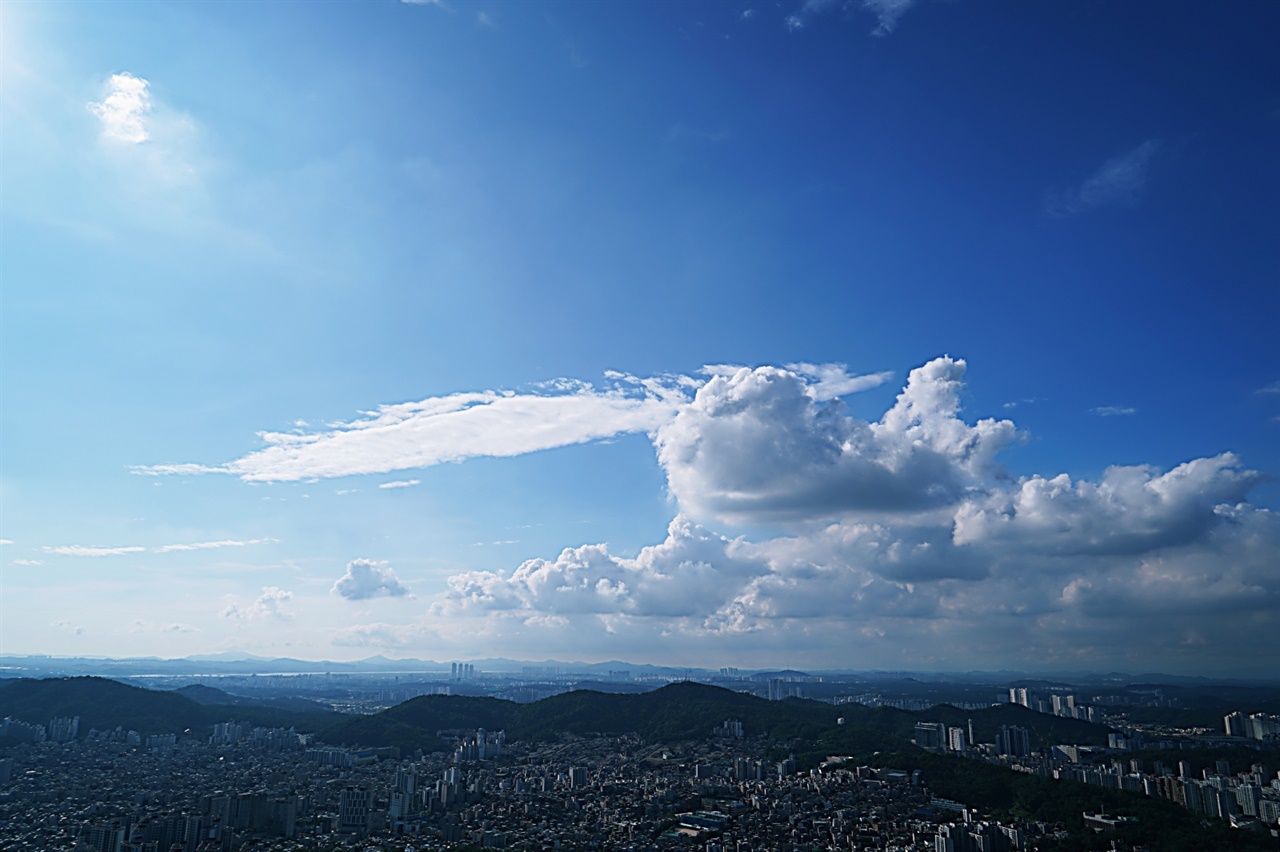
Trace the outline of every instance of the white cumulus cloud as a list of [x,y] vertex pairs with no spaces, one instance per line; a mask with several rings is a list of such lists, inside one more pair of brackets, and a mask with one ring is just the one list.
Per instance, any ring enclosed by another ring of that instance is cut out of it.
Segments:
[[336,581],[331,591],[349,600],[363,600],[380,596],[401,597],[409,595],[409,590],[400,581],[393,570],[387,563],[363,559],[355,559],[347,563],[345,574]]
[[1216,507],[1241,503],[1249,490],[1264,479],[1259,473],[1244,469],[1234,455],[1227,453],[1211,458],[1195,459],[1161,474],[1149,466],[1117,466],[1108,468],[1100,482],[1076,481],[1064,473],[1048,479],[1037,475],[1023,480],[1016,488],[992,493],[987,499],[965,502],[954,515],[954,541],[960,545],[992,540],[1017,541],[1020,549],[1061,553],[1140,553],[1201,538],[1208,529],[1225,522]]
[[769,570],[763,560],[740,553],[740,543],[720,537],[679,516],[670,524],[665,542],[645,548],[634,558],[614,557],[604,544],[565,549],[555,560],[531,559],[519,566],[509,578],[494,572],[470,571],[450,578],[448,590],[436,606],[439,614],[469,609],[516,611],[529,615],[616,614],[671,617],[698,615],[728,601],[732,591],[746,580]]
[[670,489],[683,509],[697,516],[735,521],[834,515],[853,510],[894,511],[922,510],[952,504],[976,481],[991,472],[995,454],[1017,437],[1011,421],[982,420],[972,426],[959,418],[959,395],[966,366],[963,360],[940,358],[912,371],[894,407],[876,424],[849,417],[838,403],[821,404],[801,373],[771,367],[743,368],[732,375],[715,374],[657,435],[659,458],[667,473]]

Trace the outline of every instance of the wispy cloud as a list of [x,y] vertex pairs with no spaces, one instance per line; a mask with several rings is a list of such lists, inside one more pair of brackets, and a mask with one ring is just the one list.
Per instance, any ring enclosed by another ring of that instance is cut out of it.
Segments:
[[130,633],[188,633],[199,632],[197,628],[184,623],[175,623],[159,624],[142,620],[135,620],[130,627]]
[[[528,392],[488,391],[456,394],[407,403],[384,405],[351,422],[330,424],[327,431],[266,432],[259,435],[268,446],[224,465],[164,464],[135,467],[134,473],[153,475],[223,473],[249,481],[291,481],[417,469],[479,457],[512,457],[542,450],[602,440],[633,433],[652,433],[671,420],[696,390],[708,381],[705,376],[661,376],[646,379],[609,371],[604,387],[573,379],[554,379]],[[841,365],[805,365],[796,365],[808,373],[798,380],[820,398],[830,398],[881,384],[890,374],[852,375]]]
[[263,587],[262,594],[250,604],[243,605],[231,598],[221,614],[225,618],[235,621],[240,621],[258,618],[285,621],[292,619],[294,613],[287,607],[293,597],[293,593],[275,586]]
[[878,23],[877,27],[872,31],[872,35],[883,37],[893,32],[902,16],[915,5],[915,0],[862,0],[862,9],[876,16]]
[[1100,417],[1127,416],[1136,414],[1137,409],[1132,407],[1110,406],[1101,406],[1090,409],[1090,412]]
[[1052,215],[1068,216],[1106,207],[1137,207],[1147,184],[1152,163],[1161,146],[1160,140],[1152,139],[1144,142],[1133,150],[1107,161],[1080,185],[1067,190],[1046,194],[1045,210]]
[[382,483],[377,486],[381,489],[398,489],[416,486],[420,484],[420,480],[416,479],[398,480]]
[[[126,546],[101,546],[63,545],[42,547],[44,552],[63,556],[96,557],[121,555],[148,551],[146,547],[134,545]],[[277,541],[271,538],[260,538],[249,540],[226,540],[162,545],[149,548],[152,553],[163,553],[208,550],[229,547],[241,547]]]
[[113,547],[70,545],[62,546],[46,546],[42,548],[44,552],[57,555],[84,557],[100,557],[122,555],[131,553],[144,552],[146,548],[139,546],[121,546]]
[[0,546],[5,545],[10,545],[14,543],[12,540],[6,539],[0,539]]
[[[916,5],[916,0],[861,0],[858,8],[876,17],[877,25],[871,32],[872,36],[885,37],[892,33],[905,13]],[[804,29],[816,18],[830,12],[848,9],[851,4],[838,2],[838,0],[804,0],[793,14],[788,15],[784,20],[784,24],[788,30],[794,32]],[[749,17],[744,11],[743,17]]]
[[16,559],[11,562],[12,565],[25,566],[39,566],[44,564],[43,560],[25,559]]
[[108,93],[101,102],[92,102],[87,105],[88,110],[97,117],[101,125],[101,133],[104,138],[123,143],[138,144],[149,140],[150,134],[144,119],[151,110],[152,106],[148,80],[125,72],[111,75],[108,85]]
[[785,26],[792,31],[803,29],[814,16],[822,14],[835,8],[837,4],[834,0],[804,0],[794,14],[788,16],[784,22]]
[[1280,394],[1280,380],[1264,387],[1258,389],[1255,393],[1265,395],[1276,394]]
[[160,553],[206,550],[230,547],[241,547],[277,541],[269,537],[243,541],[233,540],[210,541],[186,544],[174,544],[159,546],[151,549],[155,552]]
[[1044,397],[1030,397],[1003,403],[1002,407],[1006,409],[1015,409],[1020,405],[1033,404],[1044,400]]

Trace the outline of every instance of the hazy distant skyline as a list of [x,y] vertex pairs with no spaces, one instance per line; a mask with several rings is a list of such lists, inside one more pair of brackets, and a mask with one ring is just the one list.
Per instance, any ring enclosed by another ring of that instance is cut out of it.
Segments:
[[183,656],[229,649],[306,659],[509,657],[827,669],[1100,670],[1277,677],[1280,618],[1280,57],[1280,7],[1268,2],[1060,2],[504,3],[502,2],[3,4],[0,20],[0,654]]

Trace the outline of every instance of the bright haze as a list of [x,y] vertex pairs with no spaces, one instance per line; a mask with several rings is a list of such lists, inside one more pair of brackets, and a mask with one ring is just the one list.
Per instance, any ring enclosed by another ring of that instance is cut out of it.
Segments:
[[1035,2],[880,0],[684,3],[387,2],[3,4],[0,244],[0,654],[171,656],[229,651],[307,659],[559,659],[764,668],[1165,672],[1274,677],[1280,616],[1280,201],[1280,5],[1273,2]]

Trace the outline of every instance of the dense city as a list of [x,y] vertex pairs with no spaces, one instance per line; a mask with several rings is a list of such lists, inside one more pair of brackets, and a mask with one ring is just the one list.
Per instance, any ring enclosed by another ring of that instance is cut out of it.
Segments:
[[[920,760],[873,766],[836,754],[807,767],[779,748],[779,742],[731,717],[706,726],[703,736],[658,742],[640,736],[562,732],[541,740],[515,741],[506,732],[467,726],[431,731],[446,750],[334,744],[296,727],[268,727],[237,720],[235,707],[224,707],[226,721],[167,733],[143,733],[123,725],[108,730],[84,729],[78,716],[0,720],[0,848],[17,852],[254,852],[351,848],[398,852],[465,847],[522,849],[725,850],[1020,850],[1064,834],[1065,825],[984,813],[972,804],[937,795]],[[1280,776],[1259,761],[1234,767],[1224,760],[1199,769],[1194,750],[1215,746],[1274,747],[1279,719],[1264,713],[1228,713],[1220,731],[1180,732],[1125,722],[1116,706],[1096,707],[1069,690],[1013,687],[987,701],[956,701],[919,710],[911,739],[919,756],[953,756],[1065,783],[1077,782],[1164,799],[1243,832],[1274,833],[1280,824]],[[565,692],[545,671],[486,683],[469,667],[455,665],[446,680],[416,684],[376,678],[331,696],[330,706],[364,710],[342,718],[370,718],[374,710],[406,699],[463,691],[539,696]],[[1027,727],[1002,724],[988,743],[968,724],[929,720],[939,710],[975,715],[1004,705],[1028,718],[1071,719],[1108,733],[1106,745],[1036,743]],[[824,690],[822,677],[771,676],[728,696],[755,691],[754,701],[772,706]],[[867,692],[822,699],[826,707],[891,706],[928,701]],[[1076,814],[1075,822],[1102,833],[1134,819],[1098,810]],[[1185,750],[1186,760],[1164,762],[1132,756],[1147,748]],[[617,688],[649,689],[621,672],[612,672]],[[265,692],[279,684],[265,679],[249,682]],[[734,669],[720,675],[751,684]],[[1094,725],[1106,712],[1110,725]]]
[[346,846],[392,850],[438,849],[467,842],[486,848],[643,850],[694,846],[712,852],[742,849],[934,849],[937,837],[976,833],[1002,849],[1023,849],[1024,827],[981,822],[957,803],[933,800],[916,773],[832,764],[804,773],[764,762],[763,745],[734,737],[734,720],[726,720],[726,733],[692,745],[648,747],[633,737],[564,737],[557,743],[527,748],[483,731],[460,735],[456,753],[400,759],[391,751],[307,747],[296,732],[219,726],[205,743],[192,736],[131,743],[127,732],[94,733],[82,739],[27,744],[14,748],[0,771],[9,775],[0,798],[0,845],[9,850],[105,850],[111,852],[322,849]]

